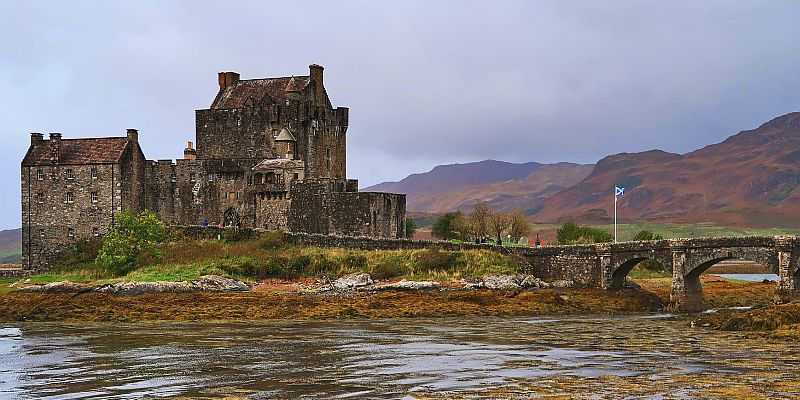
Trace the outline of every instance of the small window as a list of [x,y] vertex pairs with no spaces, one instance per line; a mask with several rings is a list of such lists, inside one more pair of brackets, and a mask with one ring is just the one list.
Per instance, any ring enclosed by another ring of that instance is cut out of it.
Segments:
[[177,175],[174,173],[172,173],[171,176],[171,181],[172,183],[176,183],[177,181]]
[[272,135],[273,139],[276,138],[277,138],[278,134],[278,130],[276,129],[272,129]]
[[238,199],[240,198],[240,194],[237,190],[237,192],[235,192],[235,198]]
[[66,201],[68,204],[72,204],[74,201],[74,197],[73,192],[67,192],[66,195]]
[[293,175],[293,179],[296,180],[300,179],[299,178],[299,173],[294,173]]
[[95,237],[99,237],[100,233],[99,234],[99,229],[97,228],[93,228],[92,233],[93,231],[93,236]]
[[44,173],[42,169],[38,169],[37,172],[37,180],[42,181],[44,180]]
[[67,234],[68,238],[73,238],[75,237],[75,233],[73,228],[68,228]]
[[66,169],[65,174],[67,180],[74,180],[75,178],[74,173],[72,169]]
[[98,192],[91,192],[90,197],[91,195],[91,202],[93,203],[97,203],[98,201]]
[[229,195],[228,191],[227,193],[226,191],[224,195],[226,200],[227,198],[228,200]]
[[195,183],[196,181],[196,175],[195,173],[191,173],[190,176],[190,181],[191,183]]
[[37,201],[39,204],[43,204],[44,202],[44,194],[42,193],[37,193]]
[[210,172],[207,176],[207,178],[208,182],[212,182],[214,179],[212,172],[211,174]]
[[91,178],[93,179],[97,179],[98,177],[99,176],[97,167],[93,167],[92,169],[91,167]]
[[39,229],[39,234],[40,238],[44,238],[45,236],[45,230],[42,228]]

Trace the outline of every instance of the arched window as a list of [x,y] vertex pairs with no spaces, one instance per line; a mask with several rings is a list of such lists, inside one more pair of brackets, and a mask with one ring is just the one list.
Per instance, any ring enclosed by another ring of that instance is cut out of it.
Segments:
[[259,184],[263,183],[263,175],[260,173],[256,173],[254,176],[254,182],[255,184]]
[[270,183],[275,183],[275,174],[272,172],[267,172],[265,176],[266,182],[264,183],[272,184]]

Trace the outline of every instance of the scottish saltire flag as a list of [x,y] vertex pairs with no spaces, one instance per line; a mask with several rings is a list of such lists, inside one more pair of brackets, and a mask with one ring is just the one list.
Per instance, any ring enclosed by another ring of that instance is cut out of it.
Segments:
[[615,186],[615,196],[623,196],[625,188],[621,187]]

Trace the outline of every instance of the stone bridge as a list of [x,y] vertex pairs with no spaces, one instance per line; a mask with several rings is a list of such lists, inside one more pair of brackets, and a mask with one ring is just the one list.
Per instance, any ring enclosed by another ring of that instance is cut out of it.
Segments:
[[554,246],[534,248],[514,248],[512,252],[526,260],[529,273],[546,280],[569,279],[588,287],[612,289],[622,288],[627,275],[635,265],[644,260],[655,260],[666,266],[672,266],[672,280],[671,299],[674,309],[682,311],[697,311],[703,309],[702,287],[698,276],[715,264],[728,259],[739,259],[757,262],[779,276],[776,292],[776,302],[781,303],[800,298],[800,270],[798,259],[800,255],[800,237],[774,237],[750,236],[738,237],[672,239],[584,245]]
[[[800,299],[800,237],[771,237],[759,236],[673,239],[578,245],[532,247],[506,247],[465,243],[458,244],[447,242],[421,241],[295,233],[287,233],[295,243],[312,246],[357,248],[371,250],[420,249],[435,246],[448,250],[484,249],[517,256],[522,262],[522,270],[546,281],[561,280],[571,280],[584,287],[612,289],[623,288],[626,277],[635,265],[644,260],[655,260],[666,266],[671,266],[673,273],[671,294],[672,308],[679,311],[697,311],[703,308],[702,287],[698,276],[715,264],[728,259],[739,259],[757,262],[779,276],[775,301],[781,303]],[[212,228],[184,227],[182,232],[191,237],[215,237],[224,232]]]

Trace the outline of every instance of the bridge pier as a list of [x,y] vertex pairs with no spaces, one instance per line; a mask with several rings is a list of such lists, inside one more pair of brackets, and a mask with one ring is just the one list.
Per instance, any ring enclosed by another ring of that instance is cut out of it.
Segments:
[[687,250],[680,241],[670,239],[670,249],[672,257],[672,284],[670,296],[670,304],[669,309],[673,311],[684,312],[695,312],[705,310],[705,304],[703,299],[702,286],[698,275],[691,273],[692,265],[687,264]]
[[780,304],[787,303],[796,300],[800,300],[800,279],[798,261],[798,252],[800,252],[796,245],[794,238],[784,237],[776,238],[776,246],[778,265],[778,285],[775,294],[775,303]]
[[612,251],[610,243],[603,243],[599,244],[595,244],[598,256],[601,275],[600,284],[601,288],[606,289],[611,289],[615,288],[613,280],[613,275],[614,271],[612,268]]

